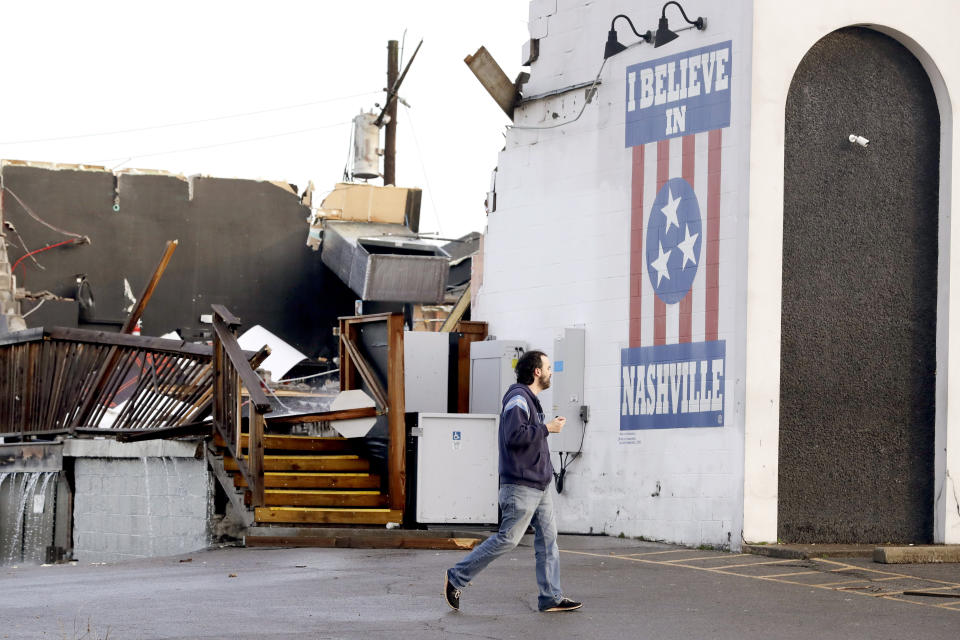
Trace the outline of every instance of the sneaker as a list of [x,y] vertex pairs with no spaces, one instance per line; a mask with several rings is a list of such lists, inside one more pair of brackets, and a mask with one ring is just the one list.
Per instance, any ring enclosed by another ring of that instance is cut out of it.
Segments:
[[446,603],[454,610],[458,611],[460,602],[461,590],[454,587],[450,582],[448,573],[445,573],[444,586],[444,595]]
[[574,601],[568,598],[562,598],[559,602],[552,606],[541,610],[543,612],[555,612],[572,611],[583,607],[581,602]]

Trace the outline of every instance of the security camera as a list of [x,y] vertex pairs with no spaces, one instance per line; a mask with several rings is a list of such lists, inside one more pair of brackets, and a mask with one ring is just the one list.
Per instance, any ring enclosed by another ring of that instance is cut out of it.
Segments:
[[869,140],[862,136],[859,136],[854,134],[850,134],[848,138],[850,142],[860,145],[862,147],[867,147],[869,143]]

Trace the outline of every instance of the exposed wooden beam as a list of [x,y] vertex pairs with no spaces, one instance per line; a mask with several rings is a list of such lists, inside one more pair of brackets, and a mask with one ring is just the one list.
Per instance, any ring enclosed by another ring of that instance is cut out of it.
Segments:
[[350,335],[341,335],[341,342],[344,346],[350,357],[351,363],[355,368],[369,388],[379,408],[385,409],[389,406],[387,394],[369,364],[360,352],[356,344]]
[[130,334],[136,326],[160,279],[169,263],[173,253],[178,245],[178,240],[173,240],[167,242],[164,252],[151,278],[148,282],[136,303],[133,310],[121,330],[122,333]]
[[388,429],[389,433],[388,456],[388,483],[391,508],[402,512],[405,506],[406,470],[406,438],[404,372],[404,330],[403,315],[394,313],[388,320]]
[[453,331],[457,324],[462,318],[470,304],[471,300],[472,283],[464,291],[454,306],[450,314],[444,322],[440,329],[441,332],[449,332]]
[[362,408],[328,411],[305,414],[289,415],[267,416],[267,421],[269,425],[280,424],[298,424],[325,421],[331,421],[370,417],[374,417],[380,414],[376,407],[365,407]]
[[512,83],[492,56],[484,47],[480,47],[473,55],[467,55],[464,61],[479,81],[508,117],[512,118],[517,94],[516,84]]

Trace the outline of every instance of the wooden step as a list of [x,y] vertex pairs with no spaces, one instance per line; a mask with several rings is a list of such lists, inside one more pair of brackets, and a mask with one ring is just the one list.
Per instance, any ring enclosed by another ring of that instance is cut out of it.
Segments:
[[402,511],[385,508],[367,508],[345,509],[309,507],[260,507],[255,509],[255,520],[259,523],[333,524],[365,524],[384,525],[390,522],[402,522]]
[[[312,489],[378,489],[382,484],[379,476],[366,473],[301,473],[279,472],[265,472],[265,488]],[[234,475],[234,485],[239,488],[244,488],[248,485],[242,475],[238,473]]]
[[[348,508],[359,508],[382,507],[386,506],[388,498],[378,491],[366,490],[351,491],[335,490],[265,490],[265,506],[292,506],[315,507]],[[245,496],[249,499],[249,491]]]
[[[359,472],[369,470],[369,462],[356,455],[264,455],[264,471],[320,471],[326,472],[341,471]],[[238,471],[237,460],[225,454],[224,459],[224,468],[228,471]]]
[[[351,450],[351,444],[346,438],[338,437],[322,437],[287,435],[265,435],[263,439],[264,449],[269,450],[321,452],[342,452]],[[241,439],[241,445],[245,450],[248,446],[249,436],[244,434]]]
[[[291,451],[336,452],[350,451],[353,447],[348,439],[340,437],[322,437],[287,435],[264,435],[264,450]],[[227,445],[219,433],[214,433],[213,442],[217,447],[223,448]],[[241,434],[241,446],[245,451],[248,446],[249,434]]]

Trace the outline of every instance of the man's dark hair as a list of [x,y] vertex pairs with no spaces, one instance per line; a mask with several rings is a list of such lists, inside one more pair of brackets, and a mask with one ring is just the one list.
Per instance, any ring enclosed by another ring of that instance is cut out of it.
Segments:
[[535,369],[543,367],[543,358],[547,355],[543,352],[538,350],[531,350],[525,352],[518,361],[515,370],[518,383],[530,385],[534,382],[535,376]]

